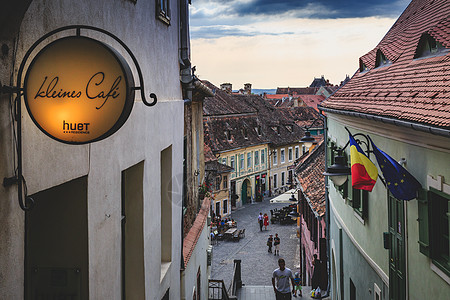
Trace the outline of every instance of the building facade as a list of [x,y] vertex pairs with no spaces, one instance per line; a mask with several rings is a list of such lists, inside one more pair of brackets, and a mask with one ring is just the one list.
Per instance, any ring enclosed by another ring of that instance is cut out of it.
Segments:
[[[206,97],[204,109],[205,142],[221,164],[227,165],[233,169],[230,175],[230,195],[232,208],[256,201],[262,201],[264,195],[287,190],[294,180],[293,171],[295,160],[306,150],[299,141],[304,136],[305,132],[295,121],[299,119],[312,122],[310,118],[313,114],[318,115],[312,108],[306,107],[286,108],[286,114],[284,109],[277,109],[261,97],[256,95],[236,94],[219,89],[210,83],[204,82],[210,89],[215,91],[215,97]],[[301,111],[298,116],[293,116],[289,110]]]
[[[450,292],[450,272],[448,239],[450,191],[446,179],[449,175],[450,148],[449,97],[446,80],[449,75],[450,24],[448,20],[450,5],[448,1],[431,1],[413,0],[378,45],[371,51],[360,58],[360,68],[343,87],[323,103],[321,109],[327,114],[328,166],[334,163],[333,159],[343,151],[350,163],[348,142],[350,132],[360,141],[361,147],[378,169],[378,178],[371,192],[353,188],[351,178],[340,186],[328,182],[330,225],[330,255],[332,294],[333,299],[446,299]],[[373,144],[391,157],[391,164],[397,166],[399,176],[386,173],[387,160],[376,163]],[[414,180],[402,175],[404,168],[411,174]],[[407,187],[400,193],[398,188],[410,183]]]
[[[105,139],[92,143],[76,145],[58,142],[41,132],[29,115],[23,102],[18,102],[22,109],[21,128],[16,128],[17,124],[9,110],[16,96],[10,88],[2,87],[1,102],[1,168],[3,176],[11,179],[0,192],[1,229],[0,236],[0,299],[34,299],[42,297],[76,297],[80,299],[180,299],[181,233],[182,223],[183,125],[184,105],[180,72],[186,67],[179,64],[182,45],[188,38],[180,33],[182,20],[187,20],[186,11],[187,1],[46,1],[9,1],[1,11],[0,41],[2,48],[0,79],[2,85],[15,87],[19,64],[26,58],[26,52],[36,41],[40,40],[39,46],[29,57],[28,63],[35,58],[38,51],[51,42],[67,36],[89,37],[106,45],[123,58],[133,71],[134,86],[141,86],[143,93],[136,91],[129,117],[119,130]],[[25,195],[22,205],[31,206],[30,196],[34,201],[34,207],[24,213],[18,203],[18,183],[16,143],[20,139],[23,146],[19,154],[23,165],[23,191]],[[58,28],[80,24],[98,29],[84,28],[58,32],[48,38],[39,38]],[[159,101],[153,107],[147,106],[152,98],[144,99],[153,92]],[[136,72],[136,63],[140,65],[142,74]],[[107,98],[106,94],[96,95]]]

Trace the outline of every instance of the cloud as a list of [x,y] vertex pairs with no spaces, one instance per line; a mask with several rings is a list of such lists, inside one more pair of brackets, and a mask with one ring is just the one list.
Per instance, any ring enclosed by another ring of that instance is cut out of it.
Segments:
[[192,27],[190,33],[192,39],[199,38],[208,39],[212,39],[221,37],[232,36],[236,36],[247,37],[264,35],[269,36],[291,35],[295,34],[293,31],[275,32],[262,31],[255,28],[253,29],[243,26],[214,25],[208,25],[210,26]]
[[201,38],[211,39],[227,36],[246,36],[265,35],[292,34],[298,30],[284,30],[273,27],[264,30],[254,28],[261,27],[261,23],[277,20],[305,19],[314,20],[324,20],[354,18],[381,17],[397,18],[410,0],[339,0],[221,0],[195,0],[191,6],[190,13],[191,34],[192,39]]
[[212,17],[217,18],[270,15],[280,15],[289,14],[293,16],[304,18],[357,18],[377,16],[380,17],[397,17],[403,10],[410,1],[408,0],[307,0],[198,0],[192,3],[195,8],[192,13],[193,18],[201,18]]

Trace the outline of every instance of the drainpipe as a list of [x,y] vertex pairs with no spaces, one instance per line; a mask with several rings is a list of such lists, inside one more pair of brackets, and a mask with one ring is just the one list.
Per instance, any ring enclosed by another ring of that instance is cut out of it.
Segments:
[[[182,89],[183,97],[185,104],[192,102],[192,81],[191,66],[189,58],[189,52],[188,9],[188,0],[179,0],[179,35],[180,45],[179,52],[180,74],[180,80],[182,85]],[[184,236],[184,211],[182,208],[181,213],[181,257],[180,268],[183,272],[185,263],[184,261],[183,252],[184,242],[183,244]],[[183,188],[183,193],[182,198],[186,197],[187,189]],[[185,163],[187,163],[186,154],[187,156],[186,149],[184,149],[184,155]],[[184,185],[186,181],[184,179],[182,184]]]
[[183,93],[183,97],[186,103],[192,101],[192,92],[194,88],[193,83],[193,76],[191,67],[190,56],[189,33],[189,28],[188,17],[189,11],[188,7],[190,0],[180,0],[180,8],[179,6],[180,14],[180,46],[179,53],[180,75],[180,80],[182,85]]
[[[328,288],[328,296],[332,288],[335,288],[330,286],[331,282],[330,278],[331,274],[330,265],[331,267],[330,258],[331,260],[330,253],[330,206],[329,202],[328,181],[328,176],[324,176],[325,184],[325,193],[326,215],[326,231],[327,253],[327,266]],[[328,143],[327,132],[327,119],[321,110],[320,116],[323,118],[324,126],[325,160],[325,170],[326,170],[328,158],[328,154],[327,147]]]

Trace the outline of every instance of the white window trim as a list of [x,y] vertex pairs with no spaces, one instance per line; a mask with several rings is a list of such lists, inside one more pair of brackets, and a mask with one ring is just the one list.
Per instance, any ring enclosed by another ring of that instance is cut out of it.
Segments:
[[[293,147],[289,147],[288,150],[288,161],[291,162],[293,161],[294,154],[293,151]],[[289,160],[289,153],[291,153],[291,157]]]
[[[281,149],[280,150],[280,164],[281,164],[285,163],[286,159],[286,153],[285,148]],[[282,155],[282,152],[284,152],[284,155]]]
[[[295,154],[294,152],[295,158],[296,159],[298,159],[300,156],[300,147],[299,146],[295,146],[295,151],[294,149]],[[298,157],[297,155],[298,152]]]

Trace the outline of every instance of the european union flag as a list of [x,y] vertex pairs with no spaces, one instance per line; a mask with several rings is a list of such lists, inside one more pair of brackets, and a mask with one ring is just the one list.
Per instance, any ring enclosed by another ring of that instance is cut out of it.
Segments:
[[373,151],[376,157],[379,166],[382,172],[386,182],[387,187],[393,195],[396,198],[400,200],[410,200],[416,198],[418,190],[421,188],[421,184],[405,169],[392,158],[387,154],[379,149],[373,142],[369,136],[369,139],[373,147]]

